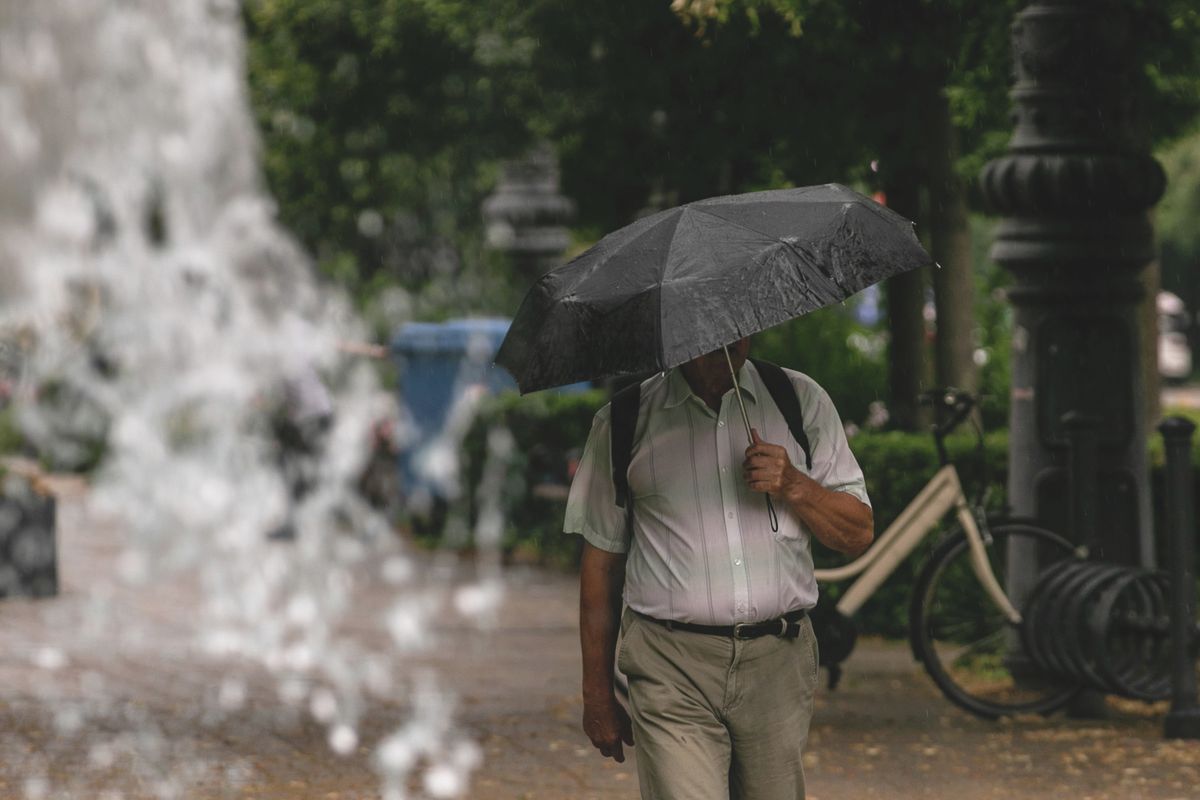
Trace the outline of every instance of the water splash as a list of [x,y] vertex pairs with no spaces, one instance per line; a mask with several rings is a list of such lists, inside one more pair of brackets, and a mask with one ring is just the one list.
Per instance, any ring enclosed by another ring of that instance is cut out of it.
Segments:
[[[371,425],[396,411],[367,368],[344,354],[339,343],[362,335],[344,299],[317,284],[307,258],[279,226],[257,170],[257,143],[246,100],[238,3],[233,0],[39,0],[0,0],[0,303],[0,338],[15,351],[14,402],[21,431],[47,462],[62,469],[95,466],[84,524],[121,530],[113,574],[88,585],[77,617],[46,623],[80,631],[73,648],[106,647],[119,654],[171,651],[186,674],[191,659],[221,660],[239,666],[194,690],[205,697],[205,720],[245,713],[265,674],[282,709],[300,709],[325,727],[329,748],[350,755],[367,743],[359,724],[373,697],[412,695],[409,721],[372,742],[387,798],[404,798],[420,767],[424,792],[437,797],[460,796],[480,758],[452,724],[450,700],[403,667],[405,652],[421,647],[426,617],[449,598],[423,585],[389,527],[352,489],[368,453]],[[182,797],[210,774],[202,757],[148,717],[123,709],[123,728],[88,744],[89,792],[133,754],[159,767],[138,779],[157,797]],[[334,419],[311,465],[312,488],[296,503],[280,470],[271,419],[289,382],[305,374],[320,376],[333,390]],[[166,641],[161,626],[133,624],[118,611],[132,595],[165,585],[195,599],[193,629],[179,642]],[[59,733],[75,736],[92,716],[116,714],[102,674],[84,672],[74,702],[51,692]],[[75,784],[58,785],[45,755],[33,751],[22,761],[26,797],[54,796]],[[496,584],[487,581],[457,594],[457,606],[476,617],[497,599]],[[48,674],[71,668],[72,653],[49,644],[35,649],[31,663]],[[361,608],[363,586],[386,585],[390,608]],[[229,786],[247,778],[245,764],[219,765],[219,779]],[[295,542],[271,542],[264,534],[291,519]],[[486,515],[489,536],[498,523]]]

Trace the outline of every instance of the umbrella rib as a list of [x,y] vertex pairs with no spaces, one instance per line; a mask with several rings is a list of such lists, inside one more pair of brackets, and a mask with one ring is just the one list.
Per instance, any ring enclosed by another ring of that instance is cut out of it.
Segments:
[[689,208],[713,217],[733,226],[752,232],[782,244],[787,244],[781,238],[754,228],[744,223],[729,219],[696,206],[689,206]]
[[[733,226],[741,228],[757,234],[773,241],[785,247],[790,251],[798,256],[800,255],[793,244],[780,237],[774,236],[744,224],[701,209],[696,209],[699,211],[722,221]],[[813,277],[819,278],[843,291],[846,290],[835,280],[827,277],[819,273]],[[843,220],[840,224],[845,224]]]
[[[588,265],[585,273],[578,278],[571,287],[571,293],[575,292],[579,285],[590,278],[615,256],[620,255],[617,248],[625,249],[659,229],[665,223],[673,223],[677,225],[681,215],[677,214],[673,217],[664,213],[663,217],[651,224],[631,238],[618,244],[610,251],[595,259],[595,263]],[[568,266],[578,260],[582,259],[610,237],[606,236],[586,252],[564,266]]]
[[[568,267],[590,256],[594,262],[584,266],[581,274],[557,292],[556,305],[564,305],[573,303],[581,285],[591,278],[614,258],[620,256],[616,248],[603,253],[596,252],[597,248],[614,234],[608,234],[587,251],[563,266]],[[677,225],[682,214],[671,214],[675,209],[660,212],[659,217],[630,239],[619,244],[617,248],[626,248],[668,225]],[[661,278],[652,285],[658,293],[658,310],[655,318],[657,366],[661,369],[665,359],[661,333],[662,327],[662,282]],[[552,308],[538,321],[537,328],[524,338],[532,348],[542,340],[543,333],[551,321],[556,308]],[[631,292],[616,308],[622,307],[636,300],[641,292]],[[558,270],[552,270],[538,279],[539,284]]]

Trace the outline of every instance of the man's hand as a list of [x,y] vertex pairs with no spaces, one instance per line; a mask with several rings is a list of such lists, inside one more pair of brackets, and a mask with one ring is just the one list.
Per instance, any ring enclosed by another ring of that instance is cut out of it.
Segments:
[[621,608],[621,598],[624,581],[625,555],[606,552],[585,542],[580,567],[580,623],[583,673],[582,692],[584,703],[583,728],[588,737],[604,756],[623,763],[624,757],[622,743],[633,744],[630,721],[624,709],[618,704],[614,692],[614,660]]
[[746,483],[752,491],[767,493],[775,498],[781,497],[797,486],[802,475],[791,463],[784,447],[762,440],[756,429],[751,429],[752,443],[746,450],[746,456],[743,464]]
[[603,756],[612,758],[619,763],[624,763],[623,743],[631,746],[634,744],[630,719],[623,707],[611,695],[605,700],[589,702],[585,699],[583,719],[583,729],[593,744]]
[[855,557],[865,551],[873,540],[873,515],[870,507],[851,495],[840,491],[830,491],[793,466],[784,448],[762,440],[757,431],[752,429],[752,443],[747,449],[744,463],[745,479],[751,490],[768,494],[787,503],[817,539],[831,549]]

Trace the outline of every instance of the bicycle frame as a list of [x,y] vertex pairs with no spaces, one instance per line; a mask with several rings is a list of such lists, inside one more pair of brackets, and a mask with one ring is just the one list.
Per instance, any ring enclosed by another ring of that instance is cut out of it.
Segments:
[[1021,621],[1021,615],[1009,601],[990,566],[983,537],[954,465],[946,464],[933,477],[890,526],[865,553],[850,563],[836,568],[815,570],[817,582],[840,582],[861,574],[840,599],[836,608],[844,616],[853,616],[926,536],[935,529],[939,521],[953,508],[968,540],[971,552],[970,562],[979,581],[997,608],[1015,625]]

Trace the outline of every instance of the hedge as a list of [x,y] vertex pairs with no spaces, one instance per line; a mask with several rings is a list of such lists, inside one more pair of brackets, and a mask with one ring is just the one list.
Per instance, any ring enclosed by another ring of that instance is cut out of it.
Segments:
[[[507,516],[504,545],[510,555],[536,559],[541,563],[572,569],[577,563],[581,537],[564,535],[561,530],[569,460],[580,452],[589,432],[593,415],[608,397],[599,390],[573,395],[498,396],[484,406],[465,442],[468,487],[477,487],[487,452],[488,432],[503,428],[511,432],[515,446],[508,454],[503,503]],[[939,462],[931,435],[924,433],[859,431],[849,443],[864,472],[875,515],[876,531],[881,534],[936,471]],[[893,637],[907,636],[907,614],[912,582],[927,553],[947,531],[929,537],[888,580],[855,618],[862,632]],[[984,462],[988,479],[988,506],[995,511],[1003,507],[1008,443],[1007,431],[992,431],[985,437],[984,460],[979,459],[974,435],[967,431],[948,438],[947,452],[959,468],[968,496],[976,497],[983,489]],[[1161,484],[1161,446],[1156,435],[1152,437],[1151,461],[1155,465],[1153,486]],[[814,555],[819,567],[843,563],[844,558],[817,545]],[[842,587],[830,585],[821,588],[835,598]],[[464,513],[470,513],[478,498],[468,498]]]

